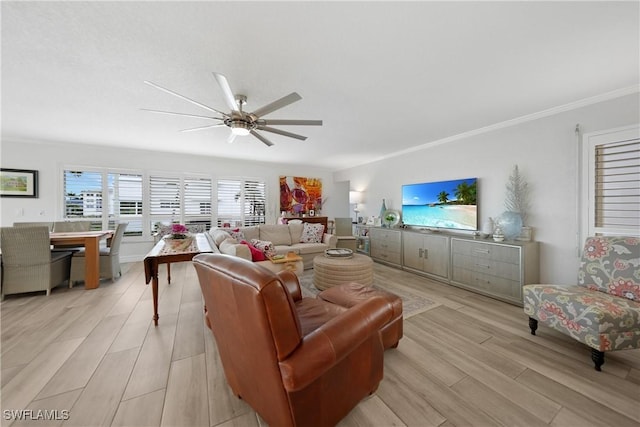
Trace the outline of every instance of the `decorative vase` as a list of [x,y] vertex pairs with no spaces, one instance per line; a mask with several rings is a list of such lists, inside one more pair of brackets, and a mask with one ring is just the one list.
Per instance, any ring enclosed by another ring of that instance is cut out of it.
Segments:
[[523,224],[520,214],[516,212],[507,211],[502,214],[498,220],[498,223],[504,236],[505,240],[514,240],[520,235]]
[[505,235],[504,235],[501,227],[499,226],[497,226],[494,231],[493,234],[493,240],[497,242],[501,242],[505,240]]
[[385,200],[383,197],[382,202],[382,203],[380,211],[380,216],[381,224],[384,226],[386,222],[384,220],[385,213],[387,209],[386,206]]
[[516,240],[521,241],[531,241],[532,239],[532,228],[527,226],[523,226],[521,229],[521,233],[520,234],[517,238]]
[[486,238],[491,236],[493,234],[494,228],[494,222],[492,218],[488,217],[484,222],[481,230],[482,236]]

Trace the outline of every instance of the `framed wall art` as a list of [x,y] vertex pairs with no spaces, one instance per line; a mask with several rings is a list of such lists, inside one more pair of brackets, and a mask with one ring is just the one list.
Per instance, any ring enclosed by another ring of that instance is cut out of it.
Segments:
[[0,168],[0,197],[13,197],[36,198],[38,197],[38,170],[9,169],[5,168]]
[[313,216],[321,210],[322,206],[322,186],[321,179],[317,178],[313,178],[289,176],[280,176],[280,211],[285,212],[291,216],[298,216],[303,214],[307,214]]

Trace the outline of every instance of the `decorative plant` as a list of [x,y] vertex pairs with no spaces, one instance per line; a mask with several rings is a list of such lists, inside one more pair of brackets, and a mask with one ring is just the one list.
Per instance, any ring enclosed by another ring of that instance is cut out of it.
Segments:
[[188,231],[187,227],[185,225],[179,224],[172,224],[172,237],[175,239],[183,239],[187,237]]
[[526,224],[528,213],[530,207],[529,200],[529,189],[528,184],[524,178],[520,173],[517,164],[516,164],[510,176],[506,186],[506,190],[505,207],[507,211],[516,212],[520,214],[523,224]]

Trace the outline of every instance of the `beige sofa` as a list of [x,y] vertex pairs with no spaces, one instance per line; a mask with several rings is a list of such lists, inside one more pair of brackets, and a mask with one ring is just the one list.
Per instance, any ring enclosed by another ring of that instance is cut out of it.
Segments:
[[[247,246],[238,242],[242,238],[229,239],[231,231],[239,230],[246,241],[254,239],[271,242],[277,254],[284,255],[291,251],[302,257],[303,269],[309,269],[313,267],[313,257],[324,253],[325,249],[336,248],[337,236],[330,234],[324,233],[321,243],[304,243],[300,242],[305,224],[288,224],[268,225],[264,224],[259,226],[241,227],[237,229],[213,228],[207,232],[208,239],[212,245],[222,253],[232,255],[251,260],[251,252]],[[273,270],[275,265],[269,260],[257,262]]]

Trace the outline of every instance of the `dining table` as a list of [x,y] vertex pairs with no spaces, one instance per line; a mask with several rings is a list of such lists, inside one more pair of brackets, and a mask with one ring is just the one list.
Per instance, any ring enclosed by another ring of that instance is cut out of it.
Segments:
[[50,232],[50,243],[53,245],[71,245],[84,246],[85,250],[85,289],[94,289],[99,287],[100,281],[100,266],[99,259],[100,253],[99,248],[101,240],[110,238],[114,235],[114,230],[103,230],[99,231],[60,232]]

